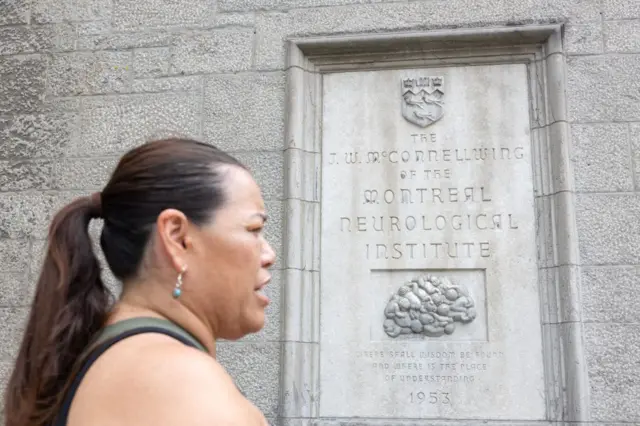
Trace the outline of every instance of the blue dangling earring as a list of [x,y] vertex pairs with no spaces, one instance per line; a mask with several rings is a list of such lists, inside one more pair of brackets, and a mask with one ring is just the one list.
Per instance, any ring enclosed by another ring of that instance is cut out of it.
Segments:
[[181,286],[182,288],[182,281],[183,275],[186,270],[186,266],[184,266],[182,270],[179,274],[177,280],[176,285],[174,289],[172,294],[174,299],[178,299],[181,295],[182,291]]

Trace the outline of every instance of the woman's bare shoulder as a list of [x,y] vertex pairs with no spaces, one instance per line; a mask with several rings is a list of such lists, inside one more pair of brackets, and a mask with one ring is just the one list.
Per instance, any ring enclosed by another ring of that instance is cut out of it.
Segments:
[[[122,342],[119,348],[114,347],[111,354],[107,353],[95,365],[96,369],[87,375],[87,383],[85,395],[78,395],[77,409],[77,414],[97,418],[117,412],[118,424],[153,424],[159,426],[181,424],[192,426],[217,424],[222,425],[250,425],[262,426],[267,424],[262,413],[241,394],[224,368],[210,355],[186,346],[166,336],[150,335]],[[92,409],[90,414],[85,409]]]

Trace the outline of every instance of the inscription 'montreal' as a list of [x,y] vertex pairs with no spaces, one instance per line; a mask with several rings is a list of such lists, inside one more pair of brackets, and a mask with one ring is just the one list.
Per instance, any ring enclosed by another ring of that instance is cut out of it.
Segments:
[[383,327],[387,335],[395,338],[402,334],[423,334],[429,337],[438,337],[454,333],[456,327],[455,322],[459,322],[464,324],[472,322],[477,316],[474,302],[467,289],[460,285],[453,284],[448,278],[428,275],[416,278],[400,287],[398,291],[392,295],[385,308],[384,314],[386,318]]
[[402,103],[402,115],[408,121],[422,128],[426,127],[441,119],[444,114],[443,100],[444,96],[444,79],[442,76],[432,77],[428,77],[412,78],[402,79],[401,85]]

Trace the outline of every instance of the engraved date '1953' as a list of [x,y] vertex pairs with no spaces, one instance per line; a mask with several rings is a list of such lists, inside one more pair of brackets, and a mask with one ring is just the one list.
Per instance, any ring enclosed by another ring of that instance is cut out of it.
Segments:
[[452,403],[449,397],[449,393],[443,392],[434,392],[426,393],[421,391],[419,392],[410,392],[410,402],[420,404],[424,403],[435,404],[440,404],[447,405]]

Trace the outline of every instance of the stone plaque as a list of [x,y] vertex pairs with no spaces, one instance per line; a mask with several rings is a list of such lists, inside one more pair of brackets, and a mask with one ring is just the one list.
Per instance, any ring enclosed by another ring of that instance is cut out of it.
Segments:
[[527,68],[520,64],[330,73],[323,77],[320,371],[320,416],[327,417],[487,419],[530,420],[545,419],[545,406],[539,294],[537,282],[536,245]]

